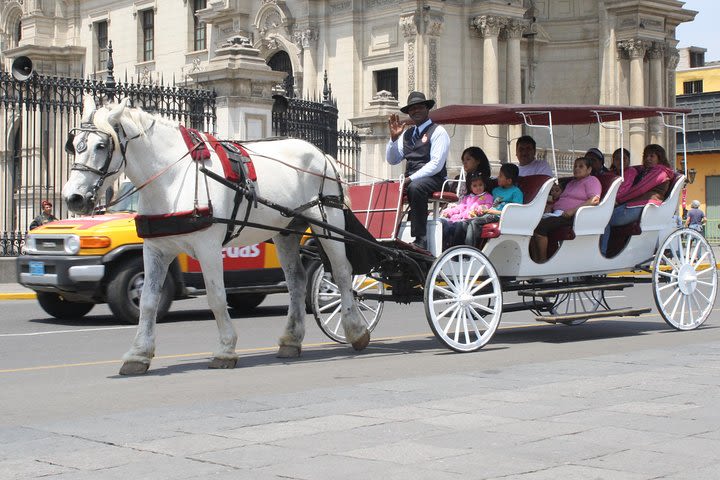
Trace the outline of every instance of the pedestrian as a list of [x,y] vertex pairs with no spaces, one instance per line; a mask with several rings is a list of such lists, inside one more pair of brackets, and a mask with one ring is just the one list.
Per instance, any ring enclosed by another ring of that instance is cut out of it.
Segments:
[[42,213],[34,218],[29,227],[30,231],[31,230],[49,222],[56,221],[57,219],[53,214],[53,207],[52,203],[46,200],[42,200],[41,205]]
[[404,183],[409,205],[409,217],[414,247],[427,250],[427,235],[428,201],[433,192],[440,191],[447,175],[446,164],[450,143],[449,136],[444,128],[432,122],[429,116],[429,111],[436,104],[433,99],[428,100],[422,92],[413,91],[409,94],[406,106],[402,107],[399,111],[409,115],[415,126],[405,130],[405,124],[401,122],[397,114],[390,115],[389,121],[390,139],[386,148],[386,159],[389,164],[394,165],[406,160]]
[[685,226],[689,228],[693,229],[703,234],[705,224],[707,220],[704,212],[700,209],[700,205],[701,205],[699,200],[693,200],[691,204],[691,208],[687,213],[687,217],[685,222]]

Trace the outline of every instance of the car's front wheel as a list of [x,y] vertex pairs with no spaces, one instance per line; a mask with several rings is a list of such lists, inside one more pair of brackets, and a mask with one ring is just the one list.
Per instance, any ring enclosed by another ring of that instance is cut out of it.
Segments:
[[45,312],[54,317],[62,320],[69,319],[80,318],[86,315],[94,307],[94,303],[85,303],[68,301],[58,294],[50,292],[37,292],[37,298],[41,307]]
[[[113,279],[108,283],[107,296],[108,304],[114,316],[126,324],[138,324],[140,311],[139,309],[142,290],[144,283],[144,270],[142,257],[137,257],[130,260],[116,270]],[[174,296],[174,282],[171,275],[167,275],[165,282],[162,289],[156,318],[159,322],[168,312]]]

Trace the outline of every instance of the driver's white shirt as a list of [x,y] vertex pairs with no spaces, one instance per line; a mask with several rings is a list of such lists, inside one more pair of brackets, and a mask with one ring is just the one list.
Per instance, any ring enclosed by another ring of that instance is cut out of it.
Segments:
[[553,172],[549,164],[544,160],[536,159],[526,165],[518,165],[519,169],[519,176],[540,175],[554,176]]

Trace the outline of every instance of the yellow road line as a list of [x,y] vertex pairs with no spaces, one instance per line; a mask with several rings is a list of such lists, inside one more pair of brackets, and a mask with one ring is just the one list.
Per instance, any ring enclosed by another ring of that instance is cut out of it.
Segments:
[[0,300],[21,300],[36,299],[37,297],[36,292],[25,292],[21,293],[17,292],[15,293],[0,293]]

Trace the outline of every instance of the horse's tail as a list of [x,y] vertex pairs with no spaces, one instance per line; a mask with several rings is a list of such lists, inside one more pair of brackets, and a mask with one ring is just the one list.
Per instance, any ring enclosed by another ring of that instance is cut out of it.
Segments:
[[350,209],[352,208],[351,201],[349,194],[349,185],[345,180],[343,176],[342,171],[338,168],[338,164],[335,158],[329,154],[325,154],[326,159],[333,167],[338,179],[338,183],[341,190],[342,196],[344,200],[344,204]]

